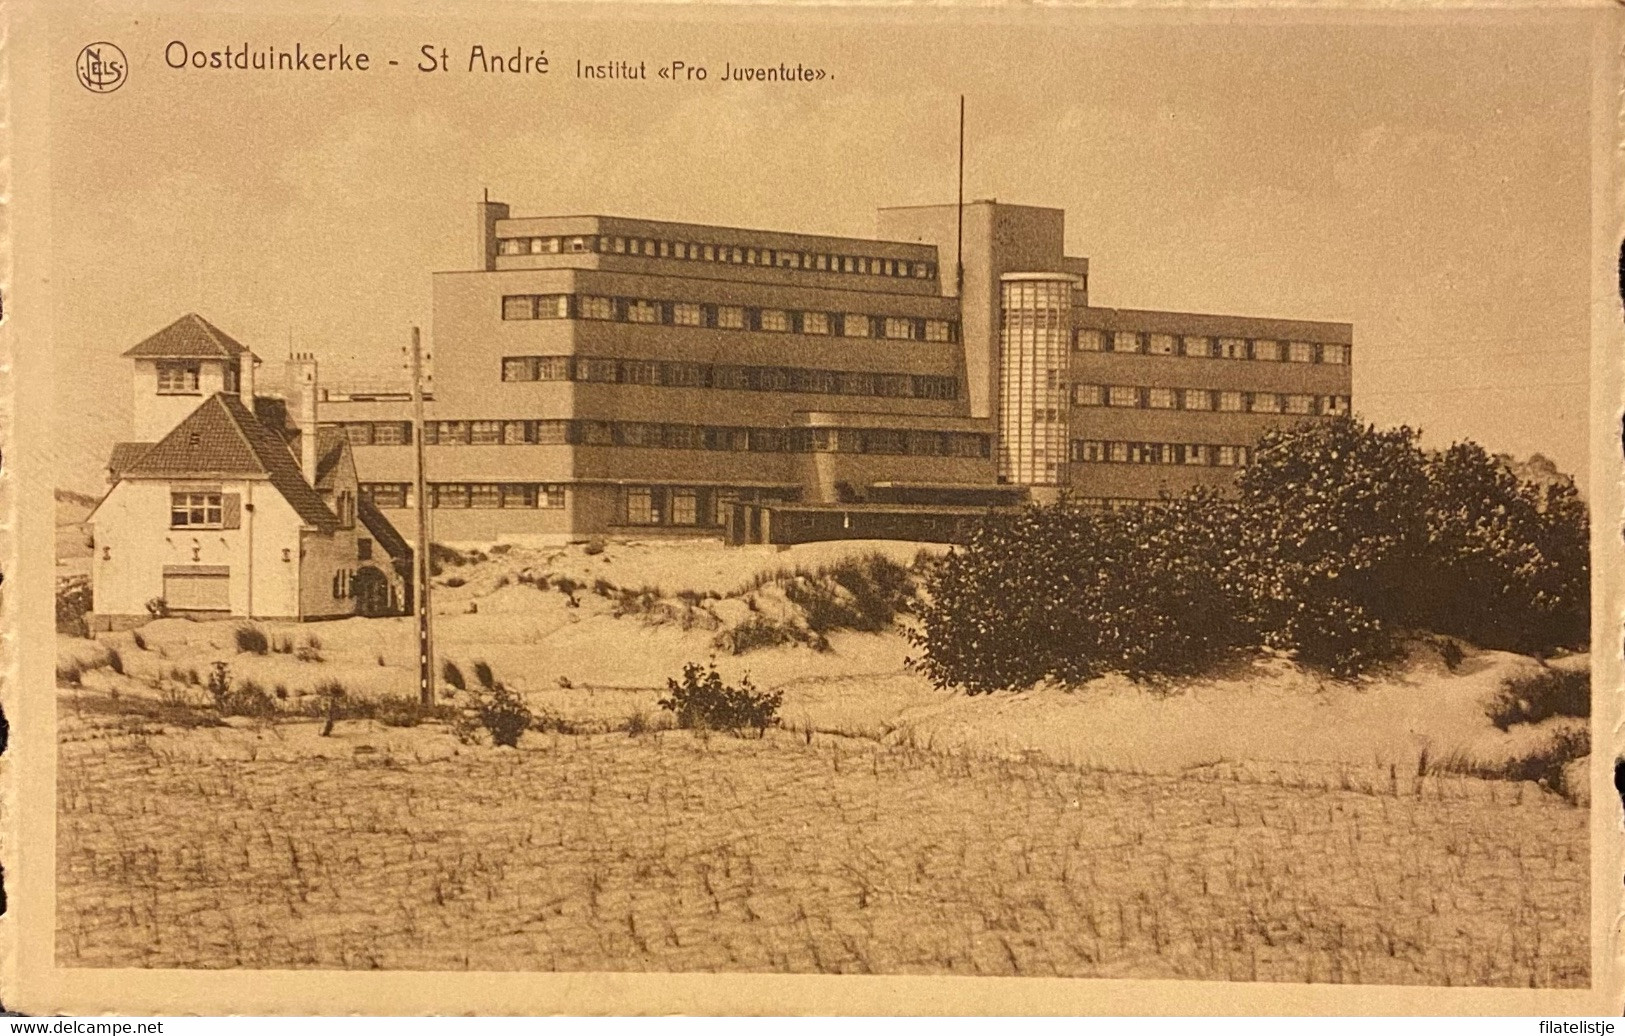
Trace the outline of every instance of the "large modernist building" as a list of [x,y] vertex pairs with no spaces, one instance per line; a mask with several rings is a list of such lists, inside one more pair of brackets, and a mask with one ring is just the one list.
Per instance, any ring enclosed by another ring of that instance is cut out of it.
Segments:
[[[989,202],[880,210],[877,239],[842,238],[596,216],[513,218],[506,204],[481,202],[473,269],[434,275],[434,378],[424,437],[434,538],[447,542],[695,535],[764,543],[847,537],[953,538],[987,509],[1059,496],[1093,503],[1153,498],[1199,485],[1225,486],[1269,425],[1348,412],[1352,329],[1348,324],[1097,308],[1089,304],[1087,259],[1064,254],[1063,211]],[[412,409],[403,386],[325,390],[319,420],[344,431],[353,447],[362,493],[400,528],[413,527]]]

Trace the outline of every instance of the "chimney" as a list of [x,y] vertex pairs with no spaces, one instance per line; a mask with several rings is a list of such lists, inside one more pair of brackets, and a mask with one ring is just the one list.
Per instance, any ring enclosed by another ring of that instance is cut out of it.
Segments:
[[258,358],[251,352],[246,351],[239,356],[239,372],[238,376],[240,397],[244,405],[251,413],[255,412],[255,370],[259,363]]
[[488,191],[479,205],[479,227],[480,239],[477,257],[477,269],[490,271],[495,269],[498,244],[496,236],[496,221],[509,219],[510,213],[509,204],[489,201]]
[[317,467],[317,411],[318,389],[316,357],[310,353],[295,353],[290,355],[287,364],[288,384],[286,402],[289,419],[299,433],[300,467],[307,481],[314,485]]

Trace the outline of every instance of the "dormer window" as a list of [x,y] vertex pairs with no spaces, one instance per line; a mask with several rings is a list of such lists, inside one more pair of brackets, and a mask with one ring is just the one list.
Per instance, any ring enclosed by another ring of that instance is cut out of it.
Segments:
[[170,362],[158,362],[157,367],[157,394],[198,394],[200,390],[200,365],[196,363]]

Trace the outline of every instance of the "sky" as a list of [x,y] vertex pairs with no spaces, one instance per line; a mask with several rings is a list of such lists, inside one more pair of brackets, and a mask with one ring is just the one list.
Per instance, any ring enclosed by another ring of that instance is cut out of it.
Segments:
[[[598,213],[842,235],[872,235],[876,207],[953,201],[958,95],[967,97],[966,196],[1066,209],[1068,254],[1090,257],[1092,305],[1352,322],[1354,407],[1368,421],[1419,426],[1429,446],[1466,438],[1521,456],[1540,451],[1583,479],[1587,453],[1591,161],[1589,35],[1579,17],[1301,21],[1236,14],[1198,19],[1044,9],[985,11],[732,8],[726,12],[623,8],[542,19],[496,5],[478,22],[420,18],[231,19],[157,14],[64,16],[54,24],[50,165],[58,469],[62,487],[99,493],[111,443],[130,434],[127,348],[186,312],[199,312],[264,358],[261,385],[278,385],[288,348],[317,353],[325,381],[397,376],[410,325],[422,325],[432,345],[431,273],[474,266],[477,202],[484,190],[522,215]],[[178,40],[193,49],[278,46],[368,51],[375,69],[364,74],[179,71],[165,67],[165,45]],[[79,47],[97,38],[116,42],[130,59],[128,81],[109,95],[84,91],[72,74]],[[547,53],[547,77],[464,71],[470,46]],[[724,84],[720,67],[784,62],[828,69],[818,83]],[[580,81],[575,61],[647,61],[650,81]],[[712,69],[704,84],[653,79],[654,66],[675,59]],[[416,72],[423,44],[451,53],[451,72]]]

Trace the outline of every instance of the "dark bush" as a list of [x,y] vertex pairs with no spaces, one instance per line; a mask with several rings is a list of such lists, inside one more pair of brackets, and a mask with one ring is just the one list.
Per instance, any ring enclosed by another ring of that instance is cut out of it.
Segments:
[[472,669],[478,686],[487,691],[494,691],[497,685],[491,665],[482,660],[478,660],[473,663]]
[[1505,682],[1485,709],[1494,726],[1504,731],[1516,723],[1534,724],[1555,716],[1589,718],[1591,714],[1591,682],[1589,670],[1547,669],[1530,676],[1511,679]]
[[1382,430],[1342,417],[1271,431],[1262,436],[1231,500],[1201,490],[1176,499],[1109,510],[1081,508],[1066,501],[984,520],[965,546],[924,568],[925,598],[912,639],[923,652],[913,663],[939,686],[959,686],[972,693],[1027,686],[1041,680],[1081,681],[1112,671],[1146,681],[1199,673],[1234,648],[1272,647],[1336,676],[1352,678],[1398,656],[1403,637],[1422,629],[1532,654],[1583,645],[1589,620],[1588,527],[1583,503],[1567,481],[1528,483],[1472,443],[1424,454],[1410,428]]
[[684,665],[681,681],[668,678],[667,696],[659,700],[659,707],[675,714],[678,728],[721,730],[737,733],[753,728],[762,737],[767,728],[778,723],[777,714],[783,698],[782,692],[758,692],[748,678],[742,678],[738,687],[725,684],[713,663],[703,669],[697,662]]
[[234,639],[236,650],[240,653],[248,653],[258,655],[265,655],[269,649],[270,644],[265,632],[253,624],[247,624],[236,627],[234,631]]
[[121,675],[125,673],[124,663],[121,653],[115,648],[109,647],[107,650],[107,665],[114,672]]
[[915,590],[914,576],[908,570],[879,553],[793,576],[784,582],[784,594],[804,612],[808,628],[819,634],[847,629],[863,632],[879,632],[890,628],[897,616],[911,611]]
[[68,576],[58,578],[56,584],[56,628],[57,632],[79,637],[89,637],[89,630],[86,617],[93,609],[92,587],[87,576]]
[[954,551],[926,572],[927,602],[919,610],[920,625],[910,638],[926,651],[914,664],[940,686],[957,685],[972,693],[1024,687],[1041,680],[1082,681],[1116,670],[1144,680],[1201,672],[1223,654],[1251,640],[1232,582],[1236,507],[1209,493],[1185,499],[1113,510],[1096,510],[1063,503],[988,521],[976,530],[967,546]]
[[473,692],[474,702],[461,712],[453,728],[454,734],[465,743],[477,743],[487,738],[493,746],[516,747],[525,731],[531,728],[535,718],[520,695],[496,681],[489,689],[483,687]]

